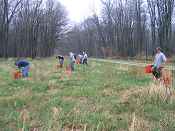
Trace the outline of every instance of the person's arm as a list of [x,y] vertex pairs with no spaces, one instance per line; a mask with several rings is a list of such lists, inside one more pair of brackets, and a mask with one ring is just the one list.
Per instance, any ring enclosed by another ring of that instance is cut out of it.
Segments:
[[153,61],[152,67],[153,69],[156,65],[156,54],[153,59],[154,63]]
[[162,58],[164,63],[166,63],[167,59],[165,55],[163,54],[162,53]]
[[163,62],[162,62],[161,66],[164,66],[165,65],[167,60],[166,56],[162,53],[162,58]]

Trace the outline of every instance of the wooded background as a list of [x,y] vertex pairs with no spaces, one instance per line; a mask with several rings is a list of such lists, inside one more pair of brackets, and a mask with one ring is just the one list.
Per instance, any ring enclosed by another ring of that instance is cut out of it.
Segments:
[[175,25],[173,21],[175,20],[174,9],[174,0],[101,0],[102,6],[101,14],[97,16],[94,11],[94,15],[86,19],[81,23],[77,24],[74,26],[70,26],[66,10],[58,1],[54,0],[0,0],[0,57],[44,57],[51,56],[55,53],[66,54],[70,51],[76,53],[80,53],[80,51],[87,51],[89,56],[100,57],[140,57],[144,56],[147,57],[153,55],[154,47],[160,46],[164,51],[166,55],[173,55],[175,52]]
[[34,58],[38,56],[44,57],[53,55],[55,47],[58,41],[62,36],[67,20],[67,14],[65,10],[61,4],[52,0],[47,0],[45,3],[41,0],[0,0],[0,47],[1,45],[0,52],[0,57],[30,57]]
[[90,17],[80,24],[74,27],[71,32],[68,33],[66,37],[62,41],[62,46],[68,49],[74,50],[74,52],[78,52],[81,50],[87,50],[90,55],[98,57],[107,57],[111,56],[122,57],[135,57],[133,56],[141,57],[146,56],[144,57],[152,56],[154,50],[158,45],[162,48],[167,55],[172,55],[175,51],[175,25],[173,21],[175,19],[173,10],[174,6],[174,0],[101,0],[102,4],[102,12],[100,16],[97,16],[94,12],[94,16]]

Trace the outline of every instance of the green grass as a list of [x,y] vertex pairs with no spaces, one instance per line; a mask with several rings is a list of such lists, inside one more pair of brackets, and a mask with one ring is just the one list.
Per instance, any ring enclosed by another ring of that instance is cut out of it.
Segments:
[[[136,124],[137,128],[135,130],[142,131],[140,130],[147,131],[148,129],[155,131],[164,130],[171,131],[175,130],[175,101],[169,102],[167,103],[162,101],[160,97],[156,95],[150,95],[144,90],[150,87],[149,86],[152,81],[150,76],[143,73],[141,69],[132,68],[126,69],[116,64],[104,62],[98,62],[92,59],[89,63],[90,66],[76,65],[76,69],[71,77],[66,76],[65,69],[56,69],[57,61],[53,58],[46,58],[48,59],[34,60],[30,59],[31,65],[30,76],[29,80],[22,79],[18,80],[13,80],[12,73],[15,68],[13,59],[7,60],[2,60],[0,64],[0,131],[17,131],[23,128],[25,131],[29,131],[35,128],[41,131],[55,131],[63,129],[68,130],[76,129],[77,130],[100,131],[127,131],[131,126],[133,118],[132,116],[134,112],[140,124]],[[21,118],[22,114],[26,117],[26,122]],[[24,113],[26,110],[28,113]]]

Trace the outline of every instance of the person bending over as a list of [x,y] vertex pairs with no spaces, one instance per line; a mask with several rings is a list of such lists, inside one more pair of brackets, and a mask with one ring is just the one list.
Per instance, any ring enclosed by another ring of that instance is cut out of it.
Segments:
[[15,65],[22,71],[22,76],[24,77],[28,77],[29,73],[29,69],[30,63],[28,61],[24,60],[20,60],[16,62],[15,61]]

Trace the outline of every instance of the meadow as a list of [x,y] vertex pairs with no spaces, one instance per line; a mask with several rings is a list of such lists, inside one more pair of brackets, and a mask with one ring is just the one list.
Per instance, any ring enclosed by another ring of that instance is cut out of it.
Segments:
[[[52,57],[52,58],[34,60],[28,59],[31,63],[29,78],[16,80],[13,79],[13,73],[15,69],[14,63],[14,59],[0,60],[0,131],[175,131],[175,100],[174,91],[172,98],[168,102],[163,100],[164,91],[153,82],[151,75],[145,74],[143,68],[133,67],[105,62],[96,61],[95,59],[89,61],[89,65],[76,65],[75,70],[71,75],[65,73],[65,67],[62,69],[56,67],[57,63],[56,59]],[[65,66],[69,63],[66,61]]]

